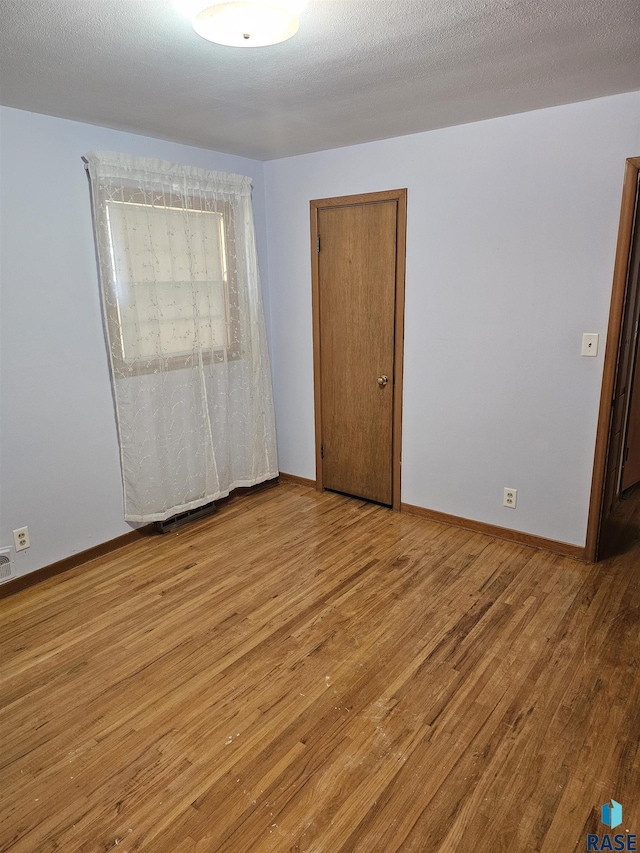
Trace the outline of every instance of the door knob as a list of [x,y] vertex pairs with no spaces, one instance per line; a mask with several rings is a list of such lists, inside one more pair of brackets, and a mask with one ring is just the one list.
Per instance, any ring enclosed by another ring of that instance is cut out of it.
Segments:
[[377,382],[380,387],[385,387],[388,383],[388,377],[385,375],[383,375],[378,377]]

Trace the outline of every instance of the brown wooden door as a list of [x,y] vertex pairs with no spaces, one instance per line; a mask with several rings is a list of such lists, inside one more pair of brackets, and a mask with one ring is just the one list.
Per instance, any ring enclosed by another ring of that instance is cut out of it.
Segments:
[[397,384],[396,332],[398,247],[398,199],[321,207],[317,209],[316,225],[320,248],[317,258],[318,346],[316,350],[316,392],[320,408],[321,479],[322,487],[390,505],[394,502],[394,396],[394,376]]
[[640,468],[640,449],[637,445],[640,438],[637,427],[640,390],[639,371],[636,366],[634,379],[634,366],[638,364],[638,319],[640,315],[640,232],[637,208],[633,229],[627,274],[627,283],[621,328],[617,374],[613,399],[609,454],[610,458],[605,486],[604,518],[615,511],[620,492],[635,484],[637,480],[632,480],[635,469]]
[[634,291],[634,280],[637,292],[637,264],[634,269],[638,253],[638,201],[640,197],[640,157],[627,158],[626,164],[612,288],[594,463],[594,467],[585,552],[588,560],[600,559],[613,552],[615,532],[614,518],[619,490],[625,417],[631,382],[629,367],[633,350],[631,332],[633,328],[632,319],[638,316],[634,311],[637,295]]
[[615,553],[622,536],[619,521],[619,498],[627,480],[624,469],[625,449],[628,445],[630,420],[628,416],[632,413],[634,392],[633,371],[636,354],[636,332],[640,308],[640,237],[638,203],[640,196],[640,158],[628,158],[626,165],[614,272],[595,457],[594,474],[587,532],[586,559],[602,559]]

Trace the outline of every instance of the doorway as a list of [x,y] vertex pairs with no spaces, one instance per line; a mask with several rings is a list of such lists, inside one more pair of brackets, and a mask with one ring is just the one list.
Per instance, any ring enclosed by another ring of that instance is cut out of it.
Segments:
[[625,495],[632,489],[636,488],[640,482],[640,336],[639,332],[640,312],[640,289],[638,280],[640,269],[640,234],[636,220],[634,247],[635,258],[632,260],[630,273],[634,278],[634,289],[636,293],[636,302],[633,327],[633,343],[628,373],[629,398],[623,434],[620,482],[619,489],[621,496]]
[[316,488],[328,489],[400,509],[400,489],[406,223],[407,190],[403,189],[311,201],[312,296],[313,302],[315,418],[316,434]]
[[619,532],[620,500],[623,489],[630,490],[635,484],[635,472],[640,469],[640,363],[638,358],[640,311],[640,210],[639,201],[640,161],[640,157],[628,159],[626,165],[605,358],[586,546],[586,558],[594,561],[613,552]]

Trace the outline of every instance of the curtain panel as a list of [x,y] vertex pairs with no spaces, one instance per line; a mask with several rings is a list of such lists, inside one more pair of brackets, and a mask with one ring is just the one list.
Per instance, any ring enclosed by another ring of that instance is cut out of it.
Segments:
[[126,520],[134,522],[159,521],[227,495],[233,488],[257,484],[278,475],[271,378],[257,260],[250,178],[97,150],[84,156],[90,180],[105,334],[110,364],[120,448]]

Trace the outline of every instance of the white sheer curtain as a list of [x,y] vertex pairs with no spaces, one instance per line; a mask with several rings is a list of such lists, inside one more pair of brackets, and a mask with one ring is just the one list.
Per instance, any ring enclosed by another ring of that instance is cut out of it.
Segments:
[[93,152],[85,156],[90,178],[106,337],[109,352],[120,445],[126,519],[137,523],[162,520],[225,496],[236,487],[253,485],[278,475],[271,380],[258,269],[249,178],[109,152]]

